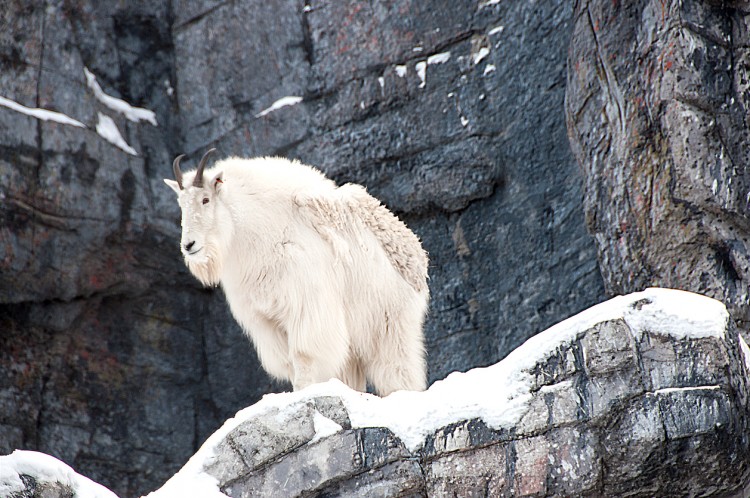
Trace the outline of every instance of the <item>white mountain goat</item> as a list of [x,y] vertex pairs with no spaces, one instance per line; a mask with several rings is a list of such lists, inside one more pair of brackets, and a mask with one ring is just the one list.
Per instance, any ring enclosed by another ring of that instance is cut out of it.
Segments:
[[368,380],[381,396],[397,390],[423,390],[426,386],[426,366],[422,325],[428,306],[427,257],[416,234],[362,187],[351,183],[339,187],[315,168],[281,158],[226,159],[205,170],[208,155],[213,149],[204,154],[196,171],[182,174],[179,155],[173,163],[175,180],[164,180],[177,194],[182,213],[181,249],[188,268],[205,286],[222,285],[232,313],[254,344],[264,369],[274,377],[290,381],[295,390],[336,377],[353,388],[364,392]]

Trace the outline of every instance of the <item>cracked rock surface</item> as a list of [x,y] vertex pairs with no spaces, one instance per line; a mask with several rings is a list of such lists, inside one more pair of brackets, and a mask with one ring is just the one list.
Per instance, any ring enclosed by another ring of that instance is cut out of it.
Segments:
[[577,2],[569,54],[566,110],[571,146],[584,172],[586,225],[596,240],[605,287],[612,294],[632,292],[649,285],[686,289],[725,301],[745,332],[750,326],[750,167],[750,139],[748,122],[750,99],[750,16],[747,2],[653,1],[623,3],[594,0]]
[[[252,349],[229,314],[220,291],[201,289],[179,260],[179,208],[161,179],[171,175],[170,161],[182,151],[198,157],[211,145],[222,155],[285,155],[318,166],[339,182],[360,182],[401,216],[419,234],[431,256],[431,309],[426,328],[431,381],[453,372],[494,363],[536,332],[603,299],[594,243],[586,233],[581,206],[581,178],[568,145],[564,123],[565,56],[573,20],[573,7],[565,3],[415,2],[194,1],[142,2],[36,0],[7,2],[0,14],[0,96],[25,107],[0,107],[0,372],[0,454],[22,447],[50,453],[125,497],[139,495],[165,482],[227,417],[269,392],[285,389],[264,375]],[[155,112],[155,122],[133,121],[98,98],[86,79],[86,67],[106,95]],[[295,96],[303,101],[269,111],[282,98]],[[398,476],[407,471],[396,465],[381,470]],[[83,127],[60,122],[62,115],[78,121]],[[111,142],[114,131],[123,142]]]

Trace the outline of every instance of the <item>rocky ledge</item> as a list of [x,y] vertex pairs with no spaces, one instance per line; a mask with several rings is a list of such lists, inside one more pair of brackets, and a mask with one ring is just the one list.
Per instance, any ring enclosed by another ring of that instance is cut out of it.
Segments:
[[[750,421],[748,380],[750,369],[750,351],[736,331],[723,303],[701,296],[676,290],[651,289],[599,304],[531,338],[499,364],[462,373],[453,373],[423,393],[399,392],[385,398],[354,392],[335,380],[297,392],[268,395],[224,424],[173,478],[148,498],[283,496],[594,496],[739,495],[750,486]],[[41,467],[36,473],[31,452],[18,452],[0,459],[0,493],[4,496],[73,496],[76,481],[68,473],[60,476]],[[90,485],[91,496],[110,496]]]

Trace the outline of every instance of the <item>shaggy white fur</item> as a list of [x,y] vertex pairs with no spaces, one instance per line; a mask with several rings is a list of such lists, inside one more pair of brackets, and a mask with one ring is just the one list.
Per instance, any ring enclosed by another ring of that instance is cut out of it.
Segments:
[[193,186],[196,172],[186,172],[181,182],[164,179],[176,192],[182,212],[182,249],[188,269],[205,285],[221,285],[234,316],[252,340],[265,370],[275,377],[291,381],[295,390],[336,377],[355,389],[364,391],[368,380],[381,396],[397,390],[423,390],[426,386],[426,366],[422,325],[428,307],[427,256],[415,234],[361,186],[348,184],[338,187],[315,168],[281,158],[240,159],[228,158],[203,171],[201,186]]

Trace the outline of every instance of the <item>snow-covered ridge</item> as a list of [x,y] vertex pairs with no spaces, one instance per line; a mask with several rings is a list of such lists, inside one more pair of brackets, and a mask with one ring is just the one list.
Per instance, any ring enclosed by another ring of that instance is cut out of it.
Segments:
[[67,465],[52,456],[32,451],[15,450],[12,454],[0,457],[0,497],[7,497],[14,493],[20,493],[27,489],[21,478],[22,475],[30,475],[39,483],[58,483],[71,489],[75,498],[118,498],[115,494],[103,486],[77,473]]
[[[443,380],[436,382],[425,392],[397,392],[384,398],[353,391],[337,380],[315,385],[298,392],[266,395],[261,401],[239,412],[212,435],[182,469],[159,490],[151,494],[148,498],[169,498],[186,495],[225,498],[216,479],[205,471],[216,457],[218,447],[234,429],[253,418],[276,412],[282,417],[292,417],[301,404],[321,396],[334,396],[342,400],[353,428],[388,427],[413,452],[423,446],[427,437],[440,429],[458,421],[480,419],[493,429],[514,428],[529,410],[534,382],[534,367],[554,355],[562,344],[571,344],[597,324],[622,319],[637,339],[645,333],[668,334],[677,338],[722,338],[729,324],[729,314],[722,303],[699,295],[681,291],[662,289],[649,289],[642,292],[616,298],[593,307],[534,336],[500,362],[489,367],[473,369],[465,373],[453,373]],[[342,427],[320,414],[315,414],[315,441],[339,431]],[[715,386],[704,386],[696,389],[713,390]],[[659,394],[670,394],[670,389],[662,389]]]

